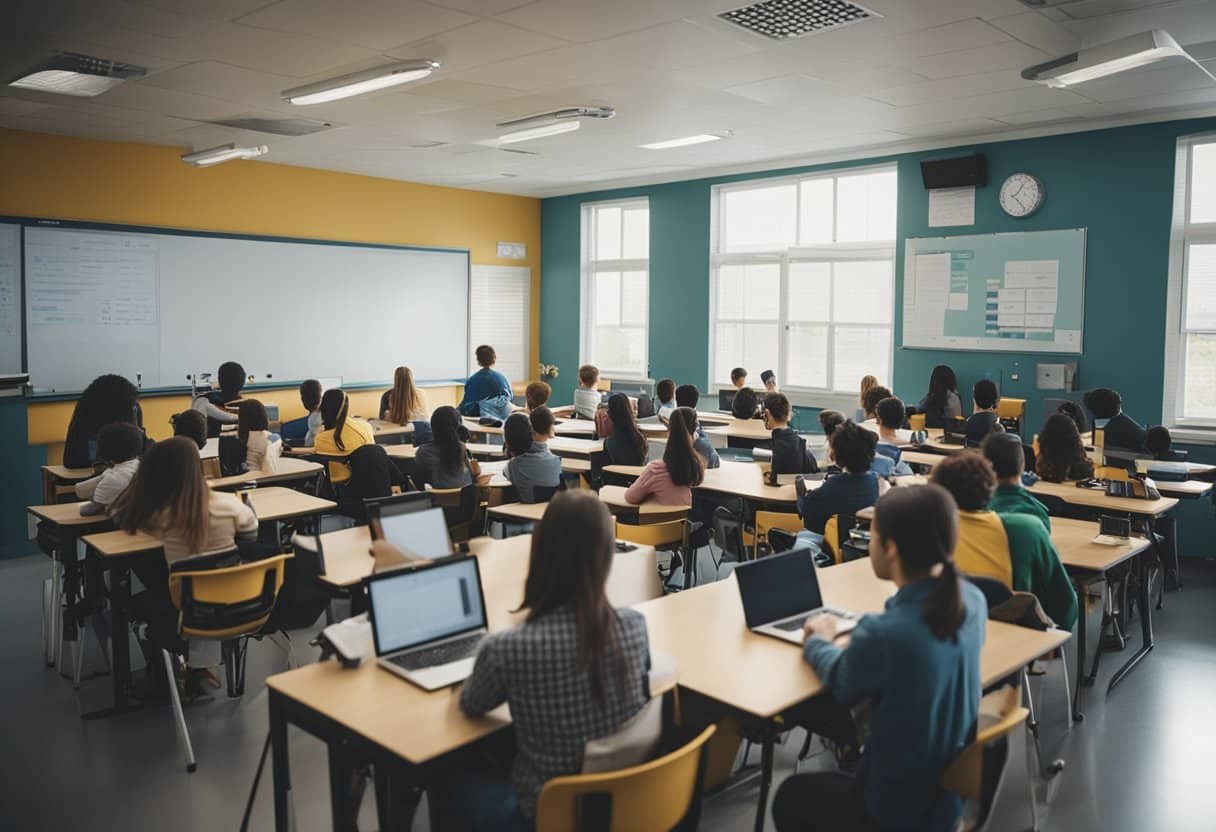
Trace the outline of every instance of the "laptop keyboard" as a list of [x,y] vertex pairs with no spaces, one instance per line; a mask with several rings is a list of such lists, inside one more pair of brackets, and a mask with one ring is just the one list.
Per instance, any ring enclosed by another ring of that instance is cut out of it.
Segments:
[[484,634],[479,633],[429,648],[388,657],[389,661],[407,670],[418,670],[450,663],[469,657],[474,653]]
[[856,617],[854,614],[830,608],[824,607],[797,618],[775,624],[776,628],[783,631],[793,631],[801,629],[807,620],[823,615],[831,615],[841,619],[850,620]]

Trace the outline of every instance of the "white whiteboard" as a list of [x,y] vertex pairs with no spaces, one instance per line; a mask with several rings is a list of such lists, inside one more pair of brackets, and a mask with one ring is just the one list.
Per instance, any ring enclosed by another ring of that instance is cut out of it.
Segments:
[[20,226],[13,224],[0,224],[0,374],[22,372],[21,329],[21,309]]
[[76,391],[102,372],[115,372],[141,382],[144,389],[186,386],[190,374],[214,371],[226,359],[240,362],[257,383],[341,376],[346,384],[389,380],[396,365],[408,364],[419,382],[463,379],[467,369],[469,259],[467,252],[246,239],[180,234],[61,228],[25,228],[26,329],[30,383],[40,390]]

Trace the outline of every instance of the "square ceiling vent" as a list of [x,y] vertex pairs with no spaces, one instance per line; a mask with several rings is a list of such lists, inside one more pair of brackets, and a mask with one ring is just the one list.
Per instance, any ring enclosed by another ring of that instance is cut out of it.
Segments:
[[721,13],[718,17],[739,27],[774,40],[802,37],[881,17],[878,13],[846,0],[766,0],[762,2]]

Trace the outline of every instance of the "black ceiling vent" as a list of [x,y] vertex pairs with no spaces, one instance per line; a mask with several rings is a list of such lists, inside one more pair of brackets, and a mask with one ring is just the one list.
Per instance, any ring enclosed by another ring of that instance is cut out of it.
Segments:
[[332,123],[300,118],[233,117],[235,118],[214,120],[207,122],[220,126],[284,136],[303,136],[323,131],[332,127]]
[[722,13],[717,16],[728,22],[771,39],[781,40],[806,36],[881,17],[878,13],[846,0],[767,0]]

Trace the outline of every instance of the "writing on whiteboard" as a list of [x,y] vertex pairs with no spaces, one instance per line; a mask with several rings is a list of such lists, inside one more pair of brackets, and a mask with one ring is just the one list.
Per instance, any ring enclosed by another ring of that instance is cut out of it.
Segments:
[[35,233],[27,235],[26,246],[28,308],[31,325],[52,326],[100,325],[105,326],[156,326],[158,314],[157,242],[146,237],[108,235],[83,232],[72,235],[69,245],[49,243]]

